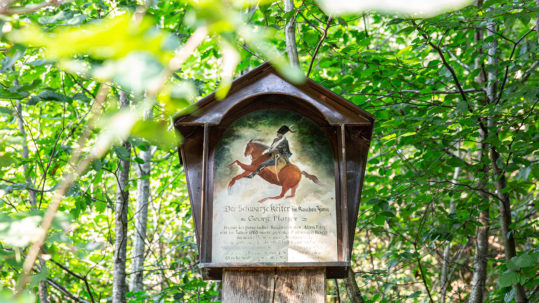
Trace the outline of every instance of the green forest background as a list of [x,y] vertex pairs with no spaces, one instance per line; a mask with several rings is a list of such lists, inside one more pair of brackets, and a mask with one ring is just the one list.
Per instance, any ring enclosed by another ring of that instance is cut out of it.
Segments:
[[182,112],[190,112],[197,99],[216,90],[218,99],[225,97],[233,79],[269,60],[286,79],[296,84],[308,77],[376,116],[356,230],[351,269],[347,279],[327,281],[327,302],[537,302],[539,295],[538,199],[539,155],[538,0],[453,0],[451,7],[433,7],[445,1],[386,1],[397,5],[381,7],[380,1],[305,1],[159,0],[3,0],[0,9],[0,302],[209,302],[222,300],[220,282],[201,280],[184,172],[176,150],[182,139],[174,130],[173,117]]

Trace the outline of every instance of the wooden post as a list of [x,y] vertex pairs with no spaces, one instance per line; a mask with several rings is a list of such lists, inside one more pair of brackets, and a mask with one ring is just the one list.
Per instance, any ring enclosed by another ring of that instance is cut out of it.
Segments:
[[326,297],[325,268],[312,268],[308,269],[304,268],[284,268],[282,269],[225,269],[223,273],[223,302],[226,303],[298,303],[308,302],[313,303],[324,303]]

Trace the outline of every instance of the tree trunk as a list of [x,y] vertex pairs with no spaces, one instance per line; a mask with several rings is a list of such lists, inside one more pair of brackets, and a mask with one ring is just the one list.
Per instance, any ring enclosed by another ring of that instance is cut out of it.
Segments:
[[[538,36],[538,45],[539,43],[539,13],[538,11],[536,18],[536,32]],[[539,8],[539,0],[534,1],[536,2],[536,8]]]
[[[290,19],[285,26],[285,32],[286,48],[289,59],[291,65],[299,66],[299,62],[297,48],[295,33],[295,26],[296,18],[294,14]],[[284,0],[285,13],[287,13],[294,10],[294,5],[293,0]]]
[[[504,173],[499,168],[497,162],[500,156],[493,145],[490,150],[490,156],[493,175],[495,182],[497,195],[499,200],[500,215],[502,234],[502,236],[504,243],[505,256],[506,262],[516,256],[516,245],[514,235],[514,231],[511,227],[512,222],[510,198],[506,191],[506,178]],[[528,302],[523,286],[519,283],[512,286],[515,290],[515,301],[518,303],[524,303]],[[489,127],[496,128],[496,124],[491,118],[489,121]]]
[[[152,150],[149,146],[148,150],[139,152],[139,156],[145,163],[136,165],[137,177],[137,197],[135,217],[135,231],[133,249],[132,277],[130,290],[134,292],[139,292],[144,290],[143,280],[143,276],[145,252],[145,247],[147,223],[148,211],[148,207],[150,199],[150,184],[151,166]],[[152,110],[150,110],[145,113],[145,119],[151,119],[153,114]]]
[[[474,268],[472,282],[472,288],[470,294],[469,303],[482,303],[484,299],[485,288],[487,275],[488,256],[489,212],[489,198],[486,193],[480,192],[481,202],[479,207],[481,207],[479,221],[481,225],[476,228],[476,245],[473,266]],[[487,157],[488,153],[488,144],[483,142],[487,139],[487,134],[480,129],[480,138],[479,157],[478,161],[481,163],[483,159]],[[483,174],[479,181],[478,188],[483,189],[488,182],[488,167],[485,163],[482,168]]]
[[[29,151],[27,143],[27,139],[23,116],[22,105],[19,99],[16,104],[16,113],[18,122],[19,130],[21,134],[22,138],[22,153],[21,155],[23,160],[29,160]],[[47,283],[46,281],[40,281],[38,287],[38,292],[41,303],[47,303],[49,302],[48,298]],[[30,189],[28,189],[29,200],[31,209],[37,209],[37,193]],[[26,175],[26,182],[29,188],[34,188],[34,184],[30,176],[29,166],[28,166],[27,161],[23,166],[25,177]],[[13,84],[18,85],[18,80],[15,80]],[[41,260],[43,266],[43,261]]]
[[[449,268],[451,256],[450,254],[451,248],[451,242],[449,242],[444,249],[442,269],[440,282],[441,290],[441,297],[440,302],[445,303],[446,294],[447,292],[447,287],[450,285]],[[450,201],[450,207],[449,214],[454,214],[456,210],[456,204],[453,196]],[[460,167],[456,167],[454,171],[453,179],[453,183],[457,183],[460,172]],[[457,150],[457,156],[461,153]]]
[[[21,155],[24,160],[28,160],[29,156],[29,150],[27,144],[27,138],[24,123],[22,111],[22,105],[19,100],[16,105],[16,109],[18,122],[19,130],[22,136],[22,153]],[[30,206],[33,210],[37,208],[37,195],[35,191],[29,189],[28,192],[29,196]],[[23,166],[25,177],[26,175],[26,182],[30,188],[34,188],[34,185],[29,173],[29,167],[26,162]],[[17,80],[13,84],[18,85]]]
[[[482,303],[484,299],[486,281],[487,277],[488,253],[489,243],[488,245],[489,223],[489,207],[490,201],[489,196],[485,193],[480,191],[479,196],[481,197],[479,221],[481,225],[476,228],[476,245],[473,264],[472,288],[470,294],[469,303]],[[484,142],[488,138],[488,134],[481,128],[479,128],[479,149],[478,162],[483,163],[483,159],[488,158],[488,143]],[[480,190],[485,188],[488,183],[488,164],[483,164],[481,169],[482,174],[478,182],[478,187]],[[476,45],[481,45],[484,35],[483,30],[477,29],[474,34],[474,38]],[[482,88],[487,78],[482,70],[479,75],[475,78],[475,82]],[[474,68],[478,69],[482,67],[481,56],[476,56],[474,63]],[[482,0],[478,0],[476,4],[478,8],[482,8]],[[480,55],[483,54],[482,48],[479,48]],[[484,100],[479,102],[482,104],[488,103]]]
[[[511,207],[509,195],[506,191],[506,180],[505,173],[498,167],[498,160],[501,157],[492,143],[490,149],[490,153],[491,167],[493,175],[492,177],[494,181],[499,202],[501,227],[506,261],[516,256],[516,247],[514,235],[514,230],[511,229],[512,218],[511,217]],[[498,67],[498,47],[496,34],[496,25],[490,20],[487,24],[487,37],[494,39],[489,43],[488,50],[488,62],[489,66]],[[497,102],[497,70],[492,70],[487,73],[488,80],[487,89],[487,96],[491,105]],[[524,303],[528,302],[524,289],[520,283],[516,283],[513,287],[515,291],[515,301],[518,303]],[[496,117],[488,117],[488,129],[495,132],[497,128]]]
[[344,281],[346,286],[348,297],[350,302],[353,303],[364,303],[364,300],[355,279],[355,275],[351,266],[348,270],[348,276]]
[[[116,214],[114,263],[113,272],[113,303],[126,303],[126,258],[127,236],[127,219],[129,195],[128,185],[130,165],[130,161],[120,159],[117,178],[116,201],[115,210]],[[128,92],[120,91],[120,106],[125,107],[129,106]],[[131,150],[130,143],[126,140],[122,145],[130,154]]]

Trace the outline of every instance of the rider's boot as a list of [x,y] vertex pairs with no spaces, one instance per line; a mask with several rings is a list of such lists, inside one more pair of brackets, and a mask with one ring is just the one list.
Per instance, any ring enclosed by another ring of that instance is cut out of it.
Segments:
[[258,167],[257,169],[247,176],[245,177],[249,178],[252,178],[258,174],[264,167],[262,166]]

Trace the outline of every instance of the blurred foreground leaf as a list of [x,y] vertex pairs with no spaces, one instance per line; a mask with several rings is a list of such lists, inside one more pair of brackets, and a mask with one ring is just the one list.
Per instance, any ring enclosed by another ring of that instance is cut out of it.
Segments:
[[152,54],[163,63],[167,63],[173,56],[170,40],[173,39],[170,35],[153,27],[153,22],[148,18],[144,18],[139,22],[134,21],[130,14],[124,14],[76,27],[60,28],[51,33],[45,33],[37,26],[32,24],[25,28],[9,33],[8,38],[15,42],[36,47],[43,47],[45,51],[45,57],[54,59],[71,58],[76,55],[87,54],[96,59],[119,59],[125,57],[131,52],[142,51]]
[[431,17],[445,12],[459,9],[471,3],[471,0],[411,0],[407,1],[397,0],[317,0],[322,9],[329,15],[349,15],[361,13],[372,9],[395,14],[407,15],[421,17]]
[[142,120],[144,121],[137,121],[133,127],[132,134],[136,136],[141,137],[147,140],[151,143],[160,147],[165,150],[177,147],[181,142],[181,138],[179,134],[173,129],[171,130],[167,128],[168,124],[164,121]]

